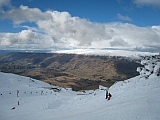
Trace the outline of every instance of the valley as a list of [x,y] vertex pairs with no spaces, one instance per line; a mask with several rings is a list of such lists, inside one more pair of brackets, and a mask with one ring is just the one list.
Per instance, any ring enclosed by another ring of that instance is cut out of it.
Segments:
[[99,85],[103,85],[104,86],[109,87],[115,83],[117,81],[122,81],[126,79],[131,78],[138,75],[136,71],[137,67],[141,66],[139,60],[132,60],[131,58],[114,56],[109,56],[87,55],[68,54],[50,53],[42,53],[12,52],[14,53],[9,53],[0,55],[0,71],[8,73],[12,73],[20,75],[29,77],[43,81],[53,85],[56,85],[65,88],[72,88],[73,91],[93,90],[97,89]]

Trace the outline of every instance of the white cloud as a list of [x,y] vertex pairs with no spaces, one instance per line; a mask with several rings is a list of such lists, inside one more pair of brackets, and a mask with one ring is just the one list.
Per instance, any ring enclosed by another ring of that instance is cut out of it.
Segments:
[[25,22],[38,22],[39,20],[52,19],[48,17],[51,17],[46,13],[41,11],[40,9],[36,8],[28,8],[28,6],[23,6],[22,4],[19,8],[13,9],[9,11],[5,12],[1,18],[2,19],[11,19],[14,23],[15,24],[19,24]]
[[0,13],[1,13],[5,12],[3,11],[3,7],[11,7],[12,6],[10,2],[10,0],[0,0]]
[[121,38],[116,36],[110,43],[111,46],[116,47],[125,47],[129,46],[127,42]]
[[23,30],[18,33],[0,33],[0,47],[6,48],[8,47],[33,49],[33,48],[37,49],[44,48],[52,48],[56,47],[65,48],[76,47],[74,48],[84,47],[82,48],[89,47],[99,48],[110,47],[119,47],[142,48],[155,48],[159,49],[160,41],[160,26],[146,27],[139,27],[132,24],[120,23],[110,23],[106,24],[94,23],[89,21],[85,19],[82,19],[78,17],[72,17],[68,12],[48,11],[43,12],[37,8],[30,8],[26,6],[20,6],[20,7],[6,12],[2,17],[4,19],[8,19],[12,20],[14,24],[19,24],[23,23],[23,27],[26,22],[32,22],[37,24],[37,28],[32,28],[32,26],[24,26],[29,30]]
[[54,46],[54,42],[53,42],[52,38],[51,38],[48,36],[44,34],[33,32],[30,30],[24,30],[18,33],[0,33],[0,38],[1,36],[0,43],[1,48],[8,48],[23,49],[27,48],[32,49],[41,49],[50,47]]
[[160,6],[160,0],[133,0],[135,4],[136,3],[138,5],[147,5]]
[[108,40],[101,40],[101,42],[99,42],[93,41],[92,43],[93,47],[98,47],[96,48],[103,47],[112,47],[135,48],[148,49],[157,48],[157,51],[160,47],[160,30],[160,26],[148,27],[139,27],[132,24],[120,23],[108,23],[110,24],[105,24],[106,29],[110,30],[111,31],[110,34],[112,38]]
[[[105,38],[106,39],[112,38],[111,37],[111,36],[105,32],[105,26],[101,24],[95,23],[90,22],[85,19],[81,19],[77,17],[71,17],[69,13],[66,12],[48,11],[52,17],[52,19],[40,21],[37,23],[39,27],[40,28],[47,32],[48,34],[57,36],[59,38],[71,39],[79,42],[77,44],[81,46],[90,46],[92,41],[98,41]],[[94,36],[96,37],[93,37]]]
[[131,22],[132,20],[130,17],[121,15],[119,12],[117,15],[117,17],[119,20]]
[[0,3],[0,7],[6,6],[10,4],[10,0],[1,0]]

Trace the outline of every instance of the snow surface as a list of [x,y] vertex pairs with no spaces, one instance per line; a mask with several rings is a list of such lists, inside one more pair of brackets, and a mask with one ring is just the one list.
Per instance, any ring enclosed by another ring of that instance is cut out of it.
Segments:
[[[150,61],[143,60],[141,64],[145,63],[145,66],[139,72],[143,74],[127,80],[115,83],[114,85],[109,88],[109,92],[113,95],[110,101],[105,100],[106,88],[101,86],[98,90],[93,91],[79,92],[75,92],[70,89],[65,89],[50,85],[37,80],[12,74],[0,72],[0,120],[160,120],[160,77],[153,72],[153,74],[149,74],[147,78],[144,76],[146,67],[149,70]],[[160,64],[157,60],[153,70],[151,66],[150,71],[158,72],[154,69],[160,69]],[[49,89],[54,87],[62,90],[59,92],[55,92]],[[17,97],[17,91],[19,92]],[[20,105],[18,105],[18,100],[19,102]]]

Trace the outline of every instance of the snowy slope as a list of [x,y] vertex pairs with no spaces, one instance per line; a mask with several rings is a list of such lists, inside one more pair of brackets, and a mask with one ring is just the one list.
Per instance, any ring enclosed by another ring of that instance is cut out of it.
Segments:
[[[160,118],[160,78],[155,71],[146,78],[144,75],[146,69],[150,63],[150,61],[145,63],[144,69],[139,72],[144,73],[136,77],[123,81],[115,83],[108,91],[113,95],[110,101],[105,100],[105,90],[99,89],[95,91],[87,91],[86,93],[78,92],[74,92],[69,89],[63,89],[59,92],[55,92],[45,88],[55,87],[45,83],[29,78],[11,74],[4,73],[0,73],[0,95],[0,113],[0,120],[62,120],[159,120]],[[160,66],[159,62],[155,61],[154,71]],[[19,90],[18,98],[17,95],[17,90]],[[21,103],[18,106],[18,100]],[[40,92],[43,91],[43,94]],[[11,109],[15,107],[15,109]]]

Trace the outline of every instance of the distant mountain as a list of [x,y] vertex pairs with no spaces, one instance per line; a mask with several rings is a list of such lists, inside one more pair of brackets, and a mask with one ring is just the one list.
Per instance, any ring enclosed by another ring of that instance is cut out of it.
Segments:
[[124,57],[109,56],[87,55],[66,54],[50,53],[32,53],[24,52],[26,53],[18,52],[12,52],[14,53],[9,53],[0,55],[0,71],[18,74],[19,75],[27,76],[41,80],[51,84],[60,86],[65,88],[70,86],[73,90],[77,91],[78,90],[97,89],[99,85],[103,85],[104,86],[109,87],[117,81],[121,81],[138,75],[138,72],[136,72],[137,67],[141,66],[139,60],[131,60],[130,58]]

